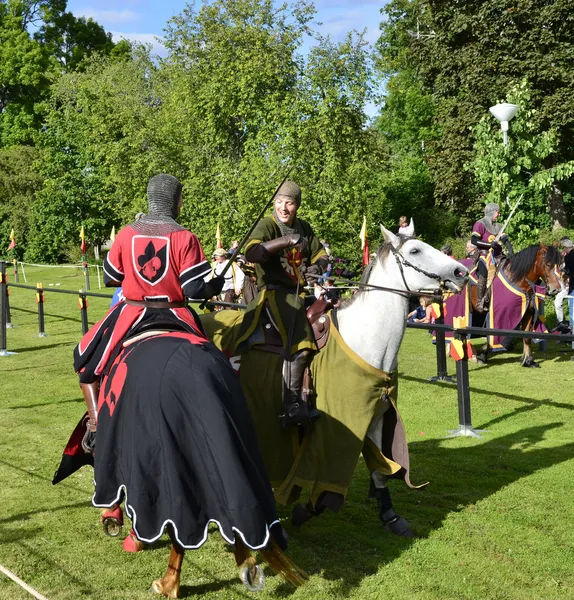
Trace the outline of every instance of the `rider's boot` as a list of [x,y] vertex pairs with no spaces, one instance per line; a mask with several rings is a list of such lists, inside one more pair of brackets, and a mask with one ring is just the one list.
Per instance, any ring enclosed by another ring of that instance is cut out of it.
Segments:
[[371,478],[370,487],[370,497],[376,497],[379,515],[384,525],[385,529],[396,535],[403,537],[415,537],[407,520],[395,512],[393,506],[390,494],[388,487],[378,487]]
[[282,426],[286,428],[292,425],[300,425],[304,427],[309,427],[313,419],[319,418],[319,412],[310,406],[311,396],[310,382],[304,381],[305,370],[308,364],[308,360],[311,353],[309,350],[302,350],[297,352],[283,362],[283,412],[280,416]]
[[477,286],[477,307],[478,312],[483,313],[487,311],[487,307],[489,299],[489,294],[487,290],[487,276],[479,275]]
[[82,446],[85,452],[89,453],[93,453],[95,441],[95,437],[97,426],[97,414],[99,385],[99,380],[89,383],[84,383],[80,382],[80,386],[82,390],[86,405],[88,414],[87,433],[82,442]]

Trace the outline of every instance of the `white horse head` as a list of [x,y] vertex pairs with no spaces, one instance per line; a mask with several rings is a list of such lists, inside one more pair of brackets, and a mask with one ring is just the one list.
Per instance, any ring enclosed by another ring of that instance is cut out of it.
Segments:
[[[468,269],[461,264],[427,244],[413,237],[414,231],[412,219],[409,227],[403,229],[412,229],[411,235],[407,236],[402,233],[398,236],[386,229],[381,224],[381,229],[385,243],[379,251],[377,257],[383,267],[387,278],[390,272],[394,272],[393,283],[398,286],[409,291],[427,291],[442,286],[453,292],[460,292],[468,279]],[[388,278],[386,283],[380,283],[391,288]]]

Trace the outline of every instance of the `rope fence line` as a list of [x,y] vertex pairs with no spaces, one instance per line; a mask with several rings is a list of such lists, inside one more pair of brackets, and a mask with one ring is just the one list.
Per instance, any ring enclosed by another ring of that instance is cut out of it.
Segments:
[[[472,426],[468,362],[469,358],[466,342],[473,336],[485,337],[491,335],[512,338],[528,338],[537,340],[574,342],[574,335],[496,329],[477,327],[456,328],[444,324],[442,315],[445,313],[441,307],[440,316],[435,323],[406,323],[408,328],[435,331],[436,341],[437,376],[429,378],[429,382],[434,383],[441,382],[456,383],[458,398],[459,428],[453,431],[451,436],[482,437],[479,430],[474,430]],[[87,301],[88,296],[112,299],[110,295],[91,292],[81,289],[77,292],[69,290],[48,289],[13,283],[10,287],[35,290],[38,307],[39,337],[45,337],[43,317],[44,292],[78,295],[78,301],[81,315],[83,335],[88,332]],[[1,303],[0,324],[0,357],[9,355],[6,346],[6,330],[8,319],[8,286],[5,261],[0,261],[0,281],[1,285],[0,296]],[[453,333],[454,338],[462,343],[462,357],[456,361],[456,379],[448,375],[445,332]],[[210,306],[222,306],[226,308],[242,309],[247,306],[215,301],[209,301],[204,304]]]
[[38,600],[49,600],[32,587],[26,583],[5,567],[0,564],[0,571],[23,589],[33,596]]
[[85,279],[85,288],[89,290],[90,286],[88,269],[95,268],[98,282],[98,289],[102,289],[102,280],[100,272],[104,268],[98,264],[90,264],[86,262],[75,264],[54,265],[22,262],[14,260],[12,263],[14,267],[14,276],[16,284],[19,280],[18,265],[20,266],[24,280],[27,284],[27,278],[24,266],[40,268],[44,269],[57,268],[79,269],[83,270]]

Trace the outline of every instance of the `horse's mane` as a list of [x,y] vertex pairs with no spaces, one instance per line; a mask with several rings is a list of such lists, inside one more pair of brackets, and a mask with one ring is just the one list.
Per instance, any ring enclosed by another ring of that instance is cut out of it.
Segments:
[[[378,247],[375,256],[372,257],[369,263],[365,268],[361,277],[360,282],[362,284],[367,284],[370,277],[371,272],[377,261],[383,261],[391,251],[392,245],[391,243],[384,243]],[[349,298],[342,301],[339,308],[347,308],[355,301],[362,290],[359,290]],[[399,236],[400,243],[397,249],[398,251],[407,240],[413,238],[406,236]]]
[[561,260],[559,251],[553,246],[542,246],[539,244],[534,244],[518,252],[509,262],[508,270],[511,281],[515,283],[524,279],[532,267],[536,260],[538,253],[541,249],[545,249],[545,263],[551,268],[560,264]]

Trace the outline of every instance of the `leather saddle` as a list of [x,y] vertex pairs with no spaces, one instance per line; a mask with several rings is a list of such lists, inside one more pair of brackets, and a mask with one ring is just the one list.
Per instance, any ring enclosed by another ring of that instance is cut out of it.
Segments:
[[[306,310],[306,316],[313,332],[316,343],[319,350],[324,347],[328,339],[330,328],[330,319],[328,312],[333,308],[332,304],[322,299],[316,301]],[[271,321],[271,319],[267,311],[263,309],[262,313],[261,324],[263,331],[265,343],[257,346],[257,349],[264,351],[282,354],[284,350],[282,340],[278,331]]]

